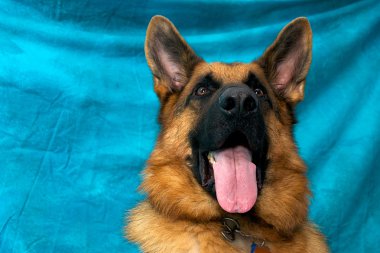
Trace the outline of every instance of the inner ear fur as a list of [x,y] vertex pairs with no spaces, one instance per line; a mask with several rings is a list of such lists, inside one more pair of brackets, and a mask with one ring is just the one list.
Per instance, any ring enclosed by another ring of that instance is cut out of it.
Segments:
[[258,61],[263,68],[267,78],[277,94],[283,97],[288,103],[295,104],[303,99],[304,93],[305,80],[311,63],[312,53],[312,33],[309,21],[305,18],[301,17],[294,20],[284,27],[275,40],[272,45],[267,48],[263,55]]
[[154,76],[155,90],[161,101],[162,101],[171,93],[181,91],[188,81],[194,68],[202,59],[196,55],[192,49],[186,42],[172,23],[166,18],[162,16],[154,16],[150,22],[147,31],[145,45],[145,53],[148,64]]

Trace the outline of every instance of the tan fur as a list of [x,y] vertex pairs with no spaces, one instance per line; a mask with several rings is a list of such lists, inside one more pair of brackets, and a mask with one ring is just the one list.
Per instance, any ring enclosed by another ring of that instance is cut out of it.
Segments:
[[[155,89],[161,101],[160,119],[162,127],[156,146],[149,159],[143,174],[144,179],[140,189],[147,194],[147,200],[141,203],[129,213],[126,228],[126,235],[128,239],[139,244],[143,252],[203,252],[207,253],[220,252],[248,252],[252,240],[258,242],[265,241],[265,248],[273,253],[327,253],[328,249],[323,236],[307,219],[309,190],[305,175],[306,167],[299,155],[292,136],[292,120],[287,103],[295,104],[303,98],[304,80],[296,80],[286,92],[287,97],[273,89],[264,61],[271,57],[271,51],[280,36],[259,60],[248,64],[237,63],[233,64],[215,63],[208,64],[198,57],[195,65],[191,67],[191,75],[187,77],[186,85],[181,92],[170,92],[170,80],[161,77],[149,53],[147,53],[148,63],[154,73]],[[222,210],[216,200],[207,194],[195,178],[187,159],[192,154],[188,138],[189,132],[194,128],[202,111],[196,103],[186,107],[182,106],[200,77],[209,72],[219,81],[225,85],[243,81],[251,71],[265,86],[277,112],[274,110],[265,115],[265,122],[268,127],[269,143],[268,157],[271,161],[267,169],[264,187],[254,207],[254,217],[249,220],[246,216],[235,214],[231,215]],[[256,239],[237,238],[232,244],[220,235],[222,228],[221,219],[226,216],[233,217],[240,221],[242,231]],[[307,40],[311,40],[311,31],[307,23],[303,19],[298,25],[304,26]],[[148,29],[147,41],[153,25],[158,22],[168,22],[165,18],[154,18]],[[182,58],[192,58],[193,51],[189,49]],[[302,69],[300,76],[306,76],[307,70]],[[310,51],[311,43],[305,43],[310,48],[304,49]],[[182,43],[187,43],[181,37]],[[176,35],[180,36],[176,29]]]

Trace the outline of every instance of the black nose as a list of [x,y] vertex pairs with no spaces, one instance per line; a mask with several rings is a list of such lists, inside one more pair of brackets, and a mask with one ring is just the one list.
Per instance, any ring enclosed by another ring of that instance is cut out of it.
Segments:
[[223,91],[219,98],[219,105],[221,110],[225,113],[229,115],[234,115],[246,116],[251,113],[257,111],[258,101],[253,91],[247,87],[241,86],[231,86]]

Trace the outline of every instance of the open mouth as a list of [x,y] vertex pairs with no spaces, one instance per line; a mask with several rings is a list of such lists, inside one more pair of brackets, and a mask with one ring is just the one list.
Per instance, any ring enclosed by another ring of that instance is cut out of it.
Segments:
[[210,192],[215,192],[217,200],[222,208],[229,213],[245,213],[252,209],[257,199],[258,192],[262,187],[262,172],[260,168],[256,166],[260,157],[258,152],[251,148],[247,137],[242,133],[238,131],[233,133],[226,139],[221,147],[216,150],[207,151],[200,154],[200,162],[199,166],[202,186]]

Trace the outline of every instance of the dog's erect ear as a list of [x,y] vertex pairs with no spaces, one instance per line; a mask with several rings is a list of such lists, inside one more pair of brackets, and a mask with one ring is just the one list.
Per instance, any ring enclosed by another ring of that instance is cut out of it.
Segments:
[[262,57],[258,60],[259,64],[263,67],[269,82],[280,96],[284,97],[290,103],[295,104],[304,98],[304,91],[305,79],[310,66],[311,60],[312,33],[310,25],[306,18],[297,18],[287,25],[279,34],[274,42],[265,52]]
[[174,92],[182,90],[182,89],[188,81],[192,71],[197,63],[203,60],[198,57],[181,36],[173,24],[166,18],[162,16],[154,16],[151,20],[148,27],[145,44],[145,53],[148,64],[155,78],[155,90],[160,98],[161,99],[169,92]]

